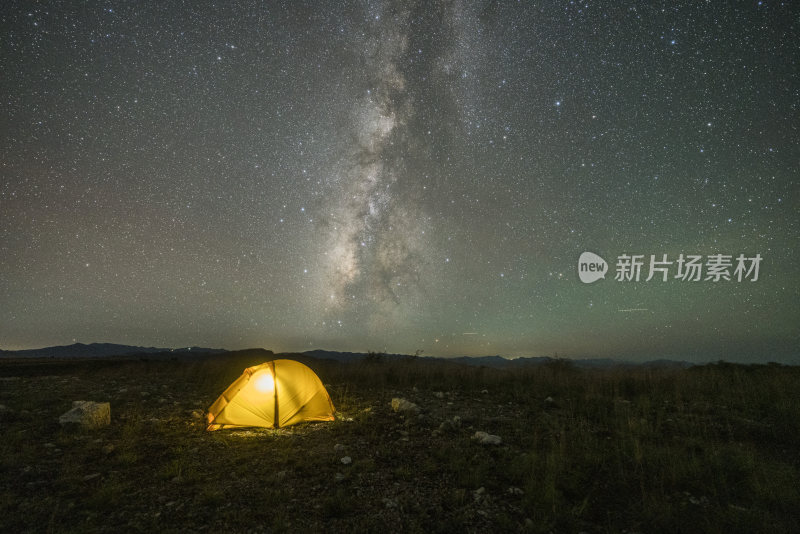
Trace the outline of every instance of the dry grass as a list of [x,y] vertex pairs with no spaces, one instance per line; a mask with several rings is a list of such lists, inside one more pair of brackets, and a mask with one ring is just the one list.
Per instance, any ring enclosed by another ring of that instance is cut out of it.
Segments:
[[[264,361],[264,353],[246,352],[199,362],[0,362],[0,419],[4,430],[0,445],[0,531],[92,532],[97,531],[345,531],[716,532],[800,532],[800,446],[800,369],[792,367],[715,365],[688,369],[648,369],[578,370],[563,362],[524,371],[509,372],[415,359],[354,364],[309,362],[327,385],[338,411],[337,422],[281,429],[207,432],[191,411],[205,409],[245,367]],[[112,402],[112,426],[97,431],[73,432],[60,429],[56,418],[78,399]],[[393,414],[388,402],[399,395],[422,406],[421,418]],[[469,438],[478,429],[502,436],[502,446],[481,446]],[[457,415],[462,424],[438,428]],[[339,462],[344,455],[352,456],[350,466]]]

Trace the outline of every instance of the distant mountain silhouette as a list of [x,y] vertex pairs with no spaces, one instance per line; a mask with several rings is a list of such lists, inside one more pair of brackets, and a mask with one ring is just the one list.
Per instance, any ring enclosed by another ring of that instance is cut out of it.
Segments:
[[227,352],[226,350],[197,347],[189,347],[173,349],[169,348],[145,347],[106,343],[94,343],[88,344],[76,343],[70,345],[11,351],[0,350],[0,357],[25,358],[98,358],[163,353],[176,353],[184,355],[195,353],[207,355]]
[[[81,358],[145,357],[190,360],[220,354],[237,355],[262,352],[265,359],[269,359],[273,352],[262,349],[249,349],[245,351],[232,351],[201,347],[165,348],[136,346],[106,343],[76,343],[71,345],[12,351],[0,350],[0,358],[54,358],[58,359]],[[501,369],[514,369],[558,363],[578,368],[604,368],[618,366],[689,367],[694,364],[684,361],[662,360],[635,363],[605,358],[581,359],[554,358],[545,356],[509,359],[498,355],[474,357],[467,356],[447,357],[420,356],[420,360],[452,363]],[[345,363],[363,361],[395,361],[415,357],[410,355],[381,353],[377,359],[368,359],[369,353],[342,352],[317,349],[300,353],[291,354],[295,359],[310,358],[335,361]]]
[[[476,366],[482,366],[501,369],[511,369],[537,366],[559,362],[579,368],[602,368],[620,366],[684,367],[689,367],[695,364],[685,361],[659,360],[644,362],[631,362],[606,358],[575,359],[559,358],[554,358],[546,356],[536,357],[523,357],[510,359],[497,355],[491,356],[475,356],[443,357],[421,356],[420,358],[427,361],[434,360]],[[365,360],[369,353],[340,352],[317,349],[304,352],[304,355],[320,359],[325,359],[337,361],[344,363]],[[381,358],[389,361],[399,359],[413,358],[413,356],[401,354],[380,354]]]

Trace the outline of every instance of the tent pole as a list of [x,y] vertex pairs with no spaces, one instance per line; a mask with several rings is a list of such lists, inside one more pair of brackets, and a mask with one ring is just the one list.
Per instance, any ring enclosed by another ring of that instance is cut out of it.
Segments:
[[274,428],[278,429],[280,425],[279,423],[280,419],[279,418],[278,391],[276,367],[273,360],[270,365],[273,377],[274,403]]

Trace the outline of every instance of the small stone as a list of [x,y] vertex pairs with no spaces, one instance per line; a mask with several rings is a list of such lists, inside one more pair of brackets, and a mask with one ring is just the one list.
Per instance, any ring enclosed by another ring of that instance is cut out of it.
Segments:
[[490,392],[486,389],[484,389],[480,392],[483,394],[487,394]]
[[191,417],[194,419],[202,419],[204,415],[202,411],[196,409],[191,411]]
[[180,475],[173,477],[171,480],[172,483],[177,484],[181,484],[184,482],[184,478],[181,476]]
[[553,398],[550,396],[544,399],[544,402],[550,404],[551,404],[555,402]]
[[500,437],[496,435],[491,435],[486,432],[482,431],[475,431],[477,432],[473,435],[473,439],[484,445],[498,445],[502,443],[502,441]]
[[147,391],[140,391],[140,396],[142,397],[146,397],[150,396],[150,393]]
[[444,397],[444,393],[440,391],[436,391],[435,393],[434,391],[434,396],[439,399],[443,399]]
[[453,432],[460,428],[461,428],[462,419],[458,416],[454,416],[452,420],[445,420],[440,424],[439,429],[442,433]]
[[420,410],[419,406],[403,398],[392,398],[391,404],[393,411],[399,413],[413,413],[418,414]]
[[345,450],[345,446],[342,444],[337,443],[337,444],[334,445],[334,451],[340,452],[344,450]]
[[85,482],[99,477],[102,475],[99,473],[94,473],[84,476],[82,480]]
[[525,491],[517,487],[513,487],[513,486],[508,488],[508,493],[512,495],[523,495]]
[[104,446],[101,449],[104,454],[108,455],[109,454],[115,450],[115,445],[113,444],[108,444]]
[[345,475],[343,473],[339,472],[335,473],[334,479],[336,482],[340,482],[344,480],[345,479]]
[[43,446],[46,448],[51,448],[51,449],[56,447],[55,444],[51,443],[45,443]]
[[345,456],[340,459],[341,464],[348,465],[352,463],[352,458],[349,456]]

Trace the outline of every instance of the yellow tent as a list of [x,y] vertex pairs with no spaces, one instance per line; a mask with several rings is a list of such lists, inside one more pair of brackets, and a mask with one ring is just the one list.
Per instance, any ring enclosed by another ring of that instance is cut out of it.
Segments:
[[207,415],[209,431],[225,428],[246,427],[256,427],[279,428],[307,421],[333,421],[335,409],[329,395],[317,375],[304,364],[291,360],[279,359],[245,369],[242,375],[230,385],[210,407]]

